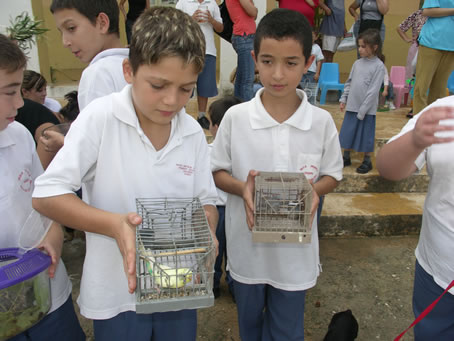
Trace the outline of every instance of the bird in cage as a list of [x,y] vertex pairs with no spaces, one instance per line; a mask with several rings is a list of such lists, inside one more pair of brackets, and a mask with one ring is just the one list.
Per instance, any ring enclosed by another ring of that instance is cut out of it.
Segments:
[[176,269],[166,265],[160,264],[156,264],[153,266],[152,262],[146,260],[148,272],[152,275],[154,279],[154,283],[158,286],[162,288],[170,288],[172,289],[184,287],[188,283],[192,282],[192,272],[190,268],[180,268]]

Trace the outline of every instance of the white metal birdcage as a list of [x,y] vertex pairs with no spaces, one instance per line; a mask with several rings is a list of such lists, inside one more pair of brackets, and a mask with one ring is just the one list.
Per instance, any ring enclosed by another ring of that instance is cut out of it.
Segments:
[[188,199],[136,199],[137,212],[142,218],[142,223],[136,228],[136,269],[137,273],[136,306],[137,313],[147,313],[171,311],[208,307],[214,305],[214,297],[212,291],[215,256],[215,247],[204,210],[198,198]]
[[255,179],[255,201],[254,224],[252,236],[254,242],[277,243],[277,242],[294,243],[310,243],[311,239],[311,219],[312,187],[306,178],[303,173],[267,172],[261,172]]

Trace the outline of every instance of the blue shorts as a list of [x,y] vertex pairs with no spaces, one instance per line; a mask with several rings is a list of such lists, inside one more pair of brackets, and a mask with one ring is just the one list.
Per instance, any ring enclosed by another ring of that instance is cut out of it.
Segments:
[[253,340],[270,341],[275,340],[304,341],[304,325],[305,291],[289,291],[278,289],[266,284],[244,284],[237,281],[233,280],[235,297],[237,305],[238,316],[240,335],[241,339],[246,341]]
[[195,341],[197,328],[197,310],[181,310],[181,311],[146,314],[141,314],[131,311],[121,313],[111,319],[103,320],[93,320],[95,341],[122,341],[126,340],[143,341],[161,341],[176,340]]
[[66,302],[56,310],[46,316],[37,324],[26,331],[8,340],[11,341],[30,341],[53,340],[84,341],[86,337],[80,325],[76,314],[74,308],[71,295],[70,295]]
[[[454,295],[447,292],[440,300],[430,313],[417,324],[414,328],[414,337],[415,341],[437,340],[454,340]],[[416,318],[420,314],[434,301],[445,291],[434,280],[432,276],[425,271],[417,261],[416,261],[413,297],[413,310]]]
[[218,95],[218,91],[216,81],[216,57],[211,55],[205,55],[205,64],[204,68],[198,77],[197,82],[197,95],[201,97],[214,97]]

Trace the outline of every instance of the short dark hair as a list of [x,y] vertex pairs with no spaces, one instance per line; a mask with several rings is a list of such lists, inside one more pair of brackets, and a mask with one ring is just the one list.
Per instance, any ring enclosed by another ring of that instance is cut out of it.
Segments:
[[257,27],[254,40],[254,52],[257,58],[259,54],[261,42],[265,38],[269,38],[277,40],[293,39],[299,42],[302,48],[306,61],[310,58],[312,46],[312,28],[305,16],[296,11],[278,8],[273,10],[264,16],[260,21]]
[[23,80],[21,88],[22,89],[29,91],[33,89],[35,89],[40,92],[43,88],[47,86],[47,82],[46,80],[41,74],[31,70],[25,70],[24,73]]
[[134,25],[132,30],[131,43],[129,49],[129,60],[134,74],[141,64],[155,64],[165,57],[181,57],[187,65],[193,64],[198,72],[203,71],[205,56],[205,40],[199,24],[187,14],[175,8],[163,6],[157,6],[144,11],[137,20]]
[[67,101],[66,105],[60,109],[59,113],[69,122],[73,122],[77,117],[80,112],[78,102],[78,92],[76,91],[72,91],[64,95],[64,97]]
[[211,122],[213,126],[215,125],[219,126],[226,112],[229,108],[243,102],[240,98],[233,96],[226,96],[212,102],[208,110],[210,117]]
[[376,52],[375,53],[376,56],[381,56],[382,54],[382,42],[379,30],[371,28],[369,28],[359,34],[357,40],[357,46],[358,44],[359,39],[363,40],[364,44],[367,46],[372,46],[377,45],[378,47]]
[[18,46],[17,44],[3,34],[0,34],[0,69],[5,70],[9,73],[12,73],[18,70],[26,67],[27,59],[23,52]]
[[[119,36],[119,8],[118,4],[116,0],[52,0],[50,11],[54,13],[59,10],[66,9],[74,9],[84,16],[94,25],[96,24],[96,19],[100,13],[104,13],[108,16],[109,20],[109,27],[108,32],[112,34]],[[91,39],[88,36],[87,39]]]

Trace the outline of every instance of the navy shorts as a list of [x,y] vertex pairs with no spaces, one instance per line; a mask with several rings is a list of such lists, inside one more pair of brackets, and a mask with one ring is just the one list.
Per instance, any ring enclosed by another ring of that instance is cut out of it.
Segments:
[[39,323],[13,338],[9,339],[9,341],[27,341],[56,340],[75,341],[85,341],[86,337],[80,325],[76,314],[74,308],[71,295],[70,295],[66,302],[56,310],[44,317]]
[[132,311],[123,312],[110,319],[104,320],[93,320],[95,341],[122,341],[126,340],[143,341],[160,341],[177,340],[196,341],[197,319],[197,310],[181,310],[182,311],[146,314],[138,314]]
[[197,95],[203,97],[214,97],[218,95],[218,91],[216,81],[216,57],[211,55],[205,55],[205,64],[204,68],[198,77],[197,82]]

